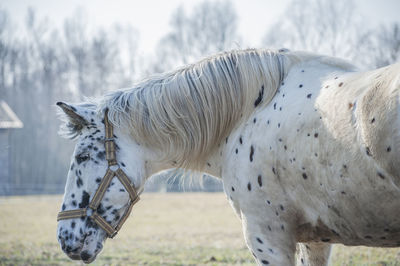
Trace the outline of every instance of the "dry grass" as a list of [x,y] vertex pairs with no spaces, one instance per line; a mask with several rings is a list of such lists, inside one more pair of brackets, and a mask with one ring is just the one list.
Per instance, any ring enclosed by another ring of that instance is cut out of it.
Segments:
[[[94,264],[99,265],[255,265],[253,260],[244,243],[240,223],[227,202],[224,195],[220,193],[183,193],[179,194],[146,194],[142,196],[142,200],[135,206],[131,216],[115,239],[107,241],[103,251]],[[81,263],[70,261],[62,252],[56,240],[56,217],[61,201],[61,196],[30,196],[26,197],[16,197],[0,198],[0,265],[75,265]],[[347,247],[336,245],[332,254],[331,265],[400,265],[400,249],[374,249],[362,247]]]

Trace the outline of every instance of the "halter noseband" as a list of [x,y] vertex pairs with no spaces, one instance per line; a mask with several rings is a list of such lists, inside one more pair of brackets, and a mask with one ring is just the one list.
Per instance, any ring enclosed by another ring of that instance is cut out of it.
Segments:
[[[113,238],[118,232],[128,217],[132,209],[133,205],[139,201],[139,197],[134,186],[122,169],[120,169],[116,160],[115,144],[114,140],[112,124],[108,121],[108,111],[106,110],[104,119],[105,129],[105,145],[106,159],[108,162],[108,168],[100,184],[91,201],[87,207],[78,209],[58,212],[57,221],[62,220],[76,218],[87,217],[91,218],[94,222],[106,232],[109,238]],[[105,220],[97,211],[97,209],[111,181],[116,176],[129,194],[130,199],[128,208],[127,209],[116,226],[114,227]]]

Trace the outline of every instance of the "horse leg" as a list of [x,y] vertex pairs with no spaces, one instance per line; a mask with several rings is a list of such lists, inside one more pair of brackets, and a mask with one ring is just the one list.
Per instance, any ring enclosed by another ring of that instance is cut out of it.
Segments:
[[264,218],[261,222],[258,216],[253,218],[242,214],[242,224],[246,243],[259,265],[288,265],[286,266],[294,265],[296,245],[293,235],[290,231],[285,228],[285,224],[273,225],[266,224]]
[[313,243],[298,243],[297,246],[296,256],[297,266],[324,266],[328,265],[329,258],[331,249],[331,244],[311,242]]

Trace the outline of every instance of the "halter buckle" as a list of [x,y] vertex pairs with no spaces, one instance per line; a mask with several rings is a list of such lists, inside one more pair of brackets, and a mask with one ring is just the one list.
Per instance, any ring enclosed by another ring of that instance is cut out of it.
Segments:
[[113,238],[117,235],[118,231],[116,230],[111,234],[107,236],[112,239]]

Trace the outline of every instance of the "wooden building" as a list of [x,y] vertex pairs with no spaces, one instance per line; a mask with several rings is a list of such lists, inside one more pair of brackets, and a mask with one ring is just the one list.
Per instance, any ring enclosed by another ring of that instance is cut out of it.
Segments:
[[10,137],[14,130],[18,129],[23,127],[23,124],[16,115],[11,109],[5,101],[0,100],[0,195],[5,195],[9,194],[13,176],[11,171],[11,167],[14,162],[10,159],[13,158],[12,153],[13,149],[12,149],[10,141]]

